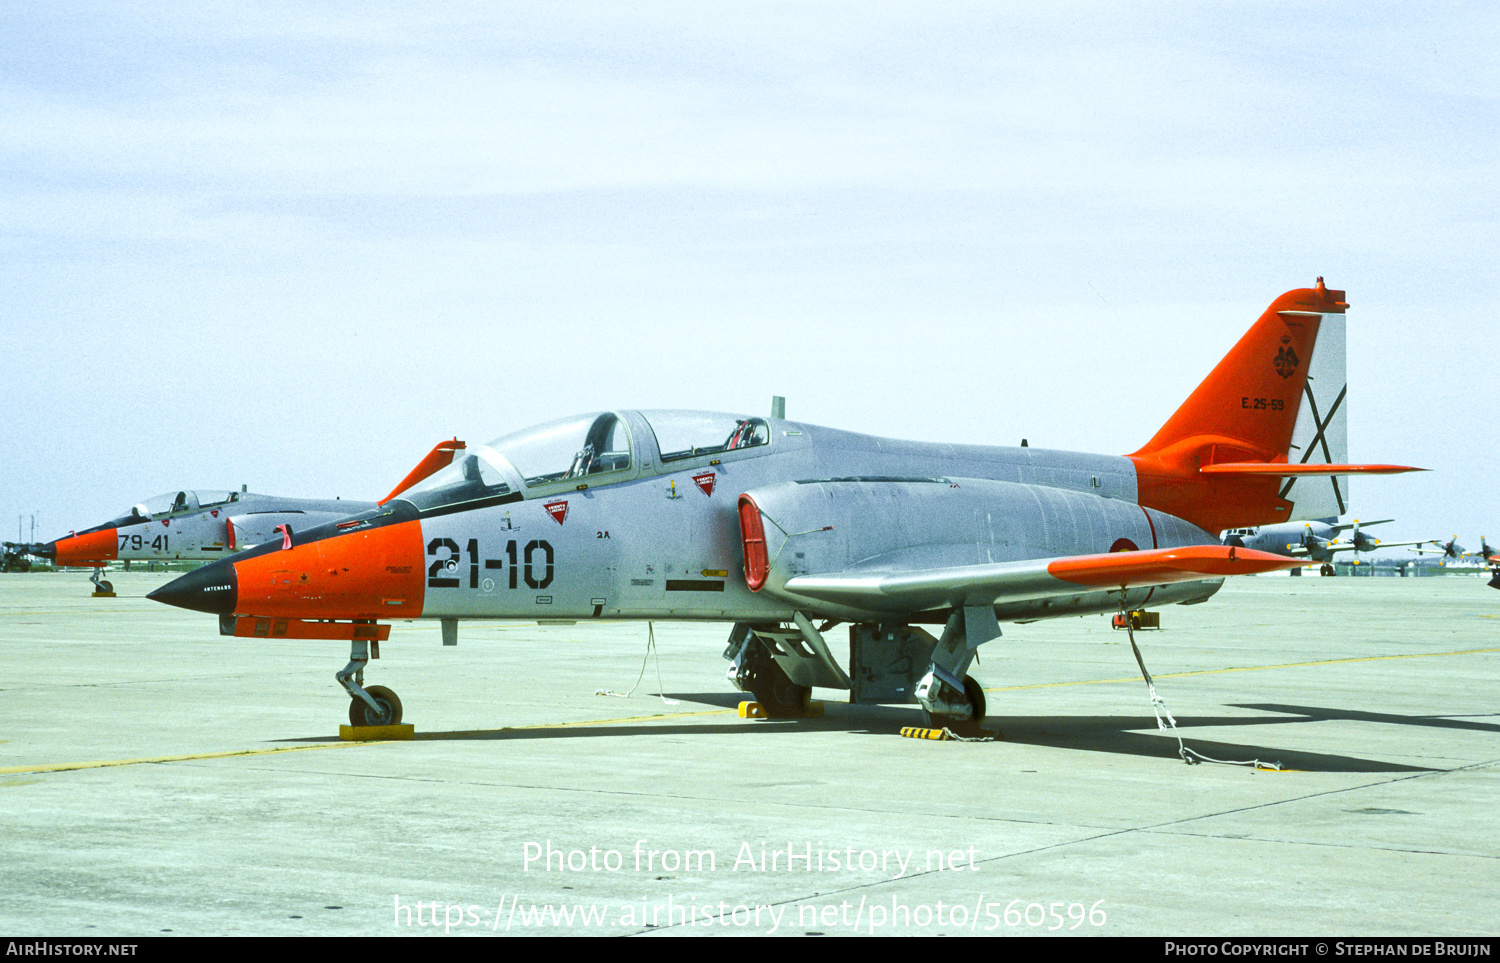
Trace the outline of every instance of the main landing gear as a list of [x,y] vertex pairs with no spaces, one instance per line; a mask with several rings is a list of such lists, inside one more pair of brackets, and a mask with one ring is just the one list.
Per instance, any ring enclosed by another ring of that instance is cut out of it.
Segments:
[[[363,687],[363,670],[371,655],[370,647],[372,643],[366,640],[353,640],[350,661],[346,667],[335,674],[335,678],[351,696],[349,712],[350,724],[355,727],[392,726],[400,724],[402,716],[402,704],[396,694],[387,687],[379,686]],[[378,642],[375,642],[374,656],[378,659]]]
[[801,613],[794,613],[793,625],[736,623],[724,655],[731,662],[727,676],[736,687],[755,696],[754,718],[801,718],[816,713],[818,703],[809,703],[813,686],[850,690],[849,702],[856,705],[915,704],[921,708],[926,726],[966,737],[986,737],[981,727],[987,709],[981,684],[966,673],[978,645],[1000,636],[994,610],[986,605],[959,609],[950,617],[941,641],[919,628],[904,623],[858,624],[850,626],[850,656],[848,673],[832,660],[823,634],[830,626],[816,627]]
[[740,655],[733,682],[742,690],[752,693],[769,718],[799,718],[805,715],[811,699],[812,687],[796,685],[758,640],[751,639]]
[[961,680],[935,664],[916,686],[915,695],[922,708],[924,722],[929,728],[938,729],[946,728],[960,735],[970,735],[979,733],[986,712],[986,701],[982,687],[971,675],[965,675]]

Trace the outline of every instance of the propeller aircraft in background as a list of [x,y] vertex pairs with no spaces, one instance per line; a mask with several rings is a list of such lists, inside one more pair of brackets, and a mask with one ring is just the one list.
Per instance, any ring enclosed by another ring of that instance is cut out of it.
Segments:
[[1392,521],[1388,519],[1362,523],[1357,519],[1347,523],[1337,523],[1336,519],[1321,519],[1317,521],[1288,523],[1257,528],[1232,530],[1224,535],[1223,544],[1288,555],[1320,563],[1322,576],[1333,575],[1336,555],[1341,552],[1370,553],[1380,549],[1431,544],[1431,540],[1400,542],[1385,542],[1362,531],[1361,524],[1367,527]]

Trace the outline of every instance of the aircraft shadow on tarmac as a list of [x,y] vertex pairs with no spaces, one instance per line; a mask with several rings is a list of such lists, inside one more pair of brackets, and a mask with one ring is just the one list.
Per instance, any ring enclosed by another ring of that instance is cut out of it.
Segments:
[[[1266,704],[1234,707],[1273,714],[1253,716],[1179,716],[1178,730],[1189,748],[1205,756],[1224,761],[1254,760],[1279,764],[1283,769],[1312,772],[1388,773],[1437,771],[1431,768],[1346,755],[1283,749],[1271,746],[1207,740],[1194,733],[1213,728],[1280,725],[1324,721],[1348,720],[1500,731],[1500,725],[1445,718]],[[742,726],[727,730],[721,723],[636,721],[619,723],[581,721],[568,725],[416,733],[417,741],[547,740],[608,737],[686,735],[708,736],[785,734],[790,727],[813,732],[840,731],[859,735],[894,736],[902,726],[922,725],[921,716],[913,706],[852,706],[842,703],[826,703],[831,714],[820,718],[746,721]],[[1019,745],[1177,759],[1177,741],[1170,733],[1157,731],[1151,715],[990,716],[983,727],[1002,734],[993,746]],[[745,698],[738,693],[709,693],[671,693],[666,696],[683,704],[677,711],[693,712],[692,704],[730,709]],[[332,741],[324,738],[285,740],[292,743]]]
[[[1444,728],[1495,733],[1500,733],[1500,722],[1481,722],[1469,717],[1462,717],[1427,715],[1407,715],[1357,710],[1275,704],[1236,704],[1235,708],[1282,713],[1302,718],[1282,721],[1355,721]],[[1480,718],[1500,718],[1500,714],[1489,714]]]

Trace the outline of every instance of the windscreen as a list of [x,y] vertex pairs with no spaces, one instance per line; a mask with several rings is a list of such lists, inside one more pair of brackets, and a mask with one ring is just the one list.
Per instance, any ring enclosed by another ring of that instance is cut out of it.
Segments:
[[423,480],[398,496],[424,511],[440,507],[467,503],[509,494],[512,488],[505,483],[501,470],[496,466],[504,462],[491,446],[481,446],[475,449],[459,452],[451,464]]

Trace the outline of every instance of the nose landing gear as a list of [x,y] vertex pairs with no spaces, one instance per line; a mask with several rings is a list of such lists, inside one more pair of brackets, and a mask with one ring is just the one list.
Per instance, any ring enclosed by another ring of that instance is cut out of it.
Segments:
[[92,597],[115,597],[116,594],[111,582],[103,579],[102,576],[104,569],[102,567],[94,569],[90,581],[96,586]]
[[[348,716],[353,727],[392,726],[401,724],[402,706],[399,697],[389,688],[381,686],[372,686],[366,689],[362,686],[364,668],[370,657],[370,642],[362,639],[352,641],[350,661],[346,667],[335,674],[335,678],[352,697]],[[378,647],[375,652],[378,658]]]

